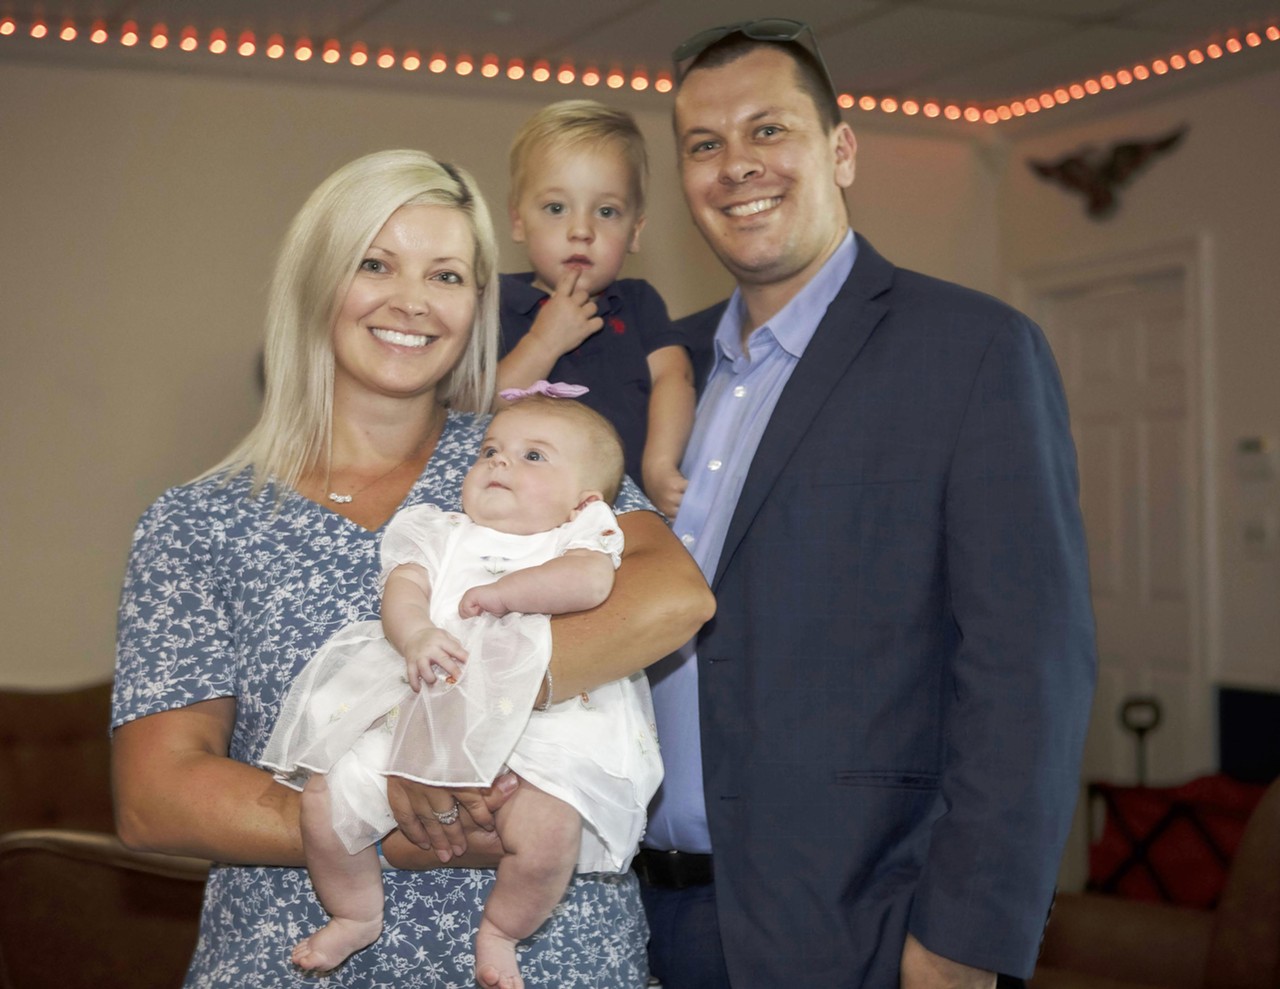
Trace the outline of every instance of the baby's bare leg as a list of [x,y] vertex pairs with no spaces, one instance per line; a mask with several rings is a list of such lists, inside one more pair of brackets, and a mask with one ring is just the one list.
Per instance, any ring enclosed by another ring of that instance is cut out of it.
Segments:
[[516,942],[536,932],[560,901],[574,872],[581,839],[581,820],[575,809],[522,779],[519,788],[497,813],[496,824],[506,852],[497,869],[497,879],[488,898],[476,938],[476,974],[478,984],[485,989],[523,989],[516,958]]
[[350,854],[332,827],[329,792],[325,775],[314,774],[308,780],[301,797],[301,829],[308,870],[317,895],[331,918],[327,925],[295,946],[292,955],[292,962],[301,968],[314,971],[327,971],[342,963],[350,954],[372,943],[379,937],[383,922],[383,895],[380,864],[374,846],[364,849],[354,855]]

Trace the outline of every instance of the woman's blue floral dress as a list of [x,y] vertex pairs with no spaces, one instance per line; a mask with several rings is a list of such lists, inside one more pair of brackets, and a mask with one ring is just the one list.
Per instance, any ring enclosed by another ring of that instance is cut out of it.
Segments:
[[[370,532],[290,491],[276,510],[272,490],[250,501],[247,475],[224,485],[212,478],[172,489],[151,506],[138,523],[121,601],[112,727],[143,716],[218,697],[234,696],[238,709],[229,752],[233,758],[256,765],[293,676],[332,633],[351,622],[378,617],[379,532]],[[381,939],[325,978],[305,977],[288,962],[292,945],[326,921],[303,868],[214,866],[209,877],[197,948],[185,985],[243,987],[308,986],[464,989],[474,985],[472,936],[494,875],[491,870],[450,869],[385,872],[386,925]],[[521,971],[529,986],[636,989],[645,985],[647,928],[633,875],[577,877],[557,911],[521,952]],[[460,511],[461,480],[473,461],[489,417],[451,413],[436,450],[402,506],[426,503]],[[647,507],[641,495],[628,482],[618,510]]]

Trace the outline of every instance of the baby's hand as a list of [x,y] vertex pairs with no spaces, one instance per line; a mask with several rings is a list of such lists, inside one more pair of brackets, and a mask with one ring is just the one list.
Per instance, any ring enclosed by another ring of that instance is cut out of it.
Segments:
[[486,613],[500,617],[507,614],[510,610],[507,606],[497,582],[473,586],[463,594],[459,607],[459,615],[464,618],[470,618]]
[[645,464],[642,468],[645,492],[663,514],[670,520],[676,517],[688,484],[687,480],[674,465],[661,466]]
[[462,673],[461,664],[467,660],[467,653],[454,636],[439,628],[431,627],[416,633],[408,639],[404,653],[407,679],[412,689],[416,692],[425,684],[434,684],[437,680],[436,667],[445,672],[447,681],[454,682]]
[[541,340],[558,355],[569,353],[602,328],[604,319],[596,315],[597,307],[586,290],[577,288],[580,272],[573,268],[562,278],[541,308],[530,329],[530,335]]

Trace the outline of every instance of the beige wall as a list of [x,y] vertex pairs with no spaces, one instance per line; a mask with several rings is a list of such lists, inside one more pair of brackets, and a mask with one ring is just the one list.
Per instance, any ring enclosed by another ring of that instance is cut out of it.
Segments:
[[[506,142],[534,102],[387,88],[304,84],[0,62],[0,289],[5,321],[0,336],[0,612],[8,647],[0,662],[0,686],[62,686],[110,676],[116,596],[133,522],[162,488],[189,478],[225,452],[256,416],[254,374],[265,284],[283,228],[312,187],[336,166],[364,152],[391,146],[422,146],[471,168],[503,220]],[[1245,483],[1236,474],[1235,443],[1243,435],[1280,440],[1280,333],[1276,333],[1280,198],[1271,175],[1280,156],[1280,130],[1267,124],[1280,102],[1280,73],[1272,72],[1010,141],[984,127],[975,139],[957,140],[952,129],[920,136],[857,117],[860,171],[850,198],[855,225],[885,254],[901,264],[1011,297],[1027,275],[1189,242],[1203,245],[1208,366],[1207,574],[1209,675],[1231,682],[1280,688],[1280,558],[1247,550],[1239,533],[1244,518],[1280,512],[1280,482]],[[654,172],[644,249],[627,270],[658,285],[677,316],[722,297],[728,281],[688,224],[674,177],[666,100],[631,101],[651,144]],[[1121,212],[1104,223],[1084,218],[1079,200],[1031,176],[1025,158],[1052,158],[1083,145],[1160,134],[1184,121],[1192,127],[1182,147],[1123,190]],[[500,228],[506,269],[521,267],[521,257]]]
[[[1246,480],[1238,475],[1236,449],[1240,437],[1263,436],[1275,448],[1280,439],[1280,190],[1275,180],[1280,144],[1276,115],[1280,102],[1280,71],[1232,81],[1128,112],[1018,141],[1012,146],[1000,217],[1003,256],[1011,260],[1005,272],[1010,285],[1026,274],[1143,255],[1174,245],[1191,245],[1204,261],[1202,289],[1205,352],[1205,493],[1206,671],[1210,680],[1280,690],[1280,554],[1274,529],[1268,548],[1247,546],[1242,532],[1246,519],[1261,518],[1280,523],[1280,479]],[[1081,201],[1034,177],[1023,159],[1051,160],[1088,144],[1100,149],[1125,138],[1162,136],[1185,122],[1190,129],[1178,150],[1154,163],[1121,192],[1121,207],[1113,218],[1100,222],[1085,218]]]
[[[116,598],[133,525],[143,508],[167,486],[186,480],[220,457],[256,418],[255,366],[265,288],[277,242],[307,193],[336,166],[368,151],[397,146],[419,146],[471,168],[496,208],[505,201],[506,145],[534,103],[510,97],[480,98],[376,86],[340,86],[114,69],[94,70],[0,61],[0,289],[4,316],[0,342],[0,618],[7,643],[0,664],[0,686],[62,686],[107,678],[112,668]],[[995,206],[1000,174],[987,151],[951,137],[914,137],[867,127],[860,131],[860,174],[851,199],[856,225],[895,261],[989,290],[1000,284]],[[689,226],[671,168],[672,151],[665,99],[655,97],[630,103],[651,143],[654,173],[644,248],[625,273],[654,281],[678,316],[723,297],[729,282]],[[503,266],[520,268],[520,254],[507,244]]]

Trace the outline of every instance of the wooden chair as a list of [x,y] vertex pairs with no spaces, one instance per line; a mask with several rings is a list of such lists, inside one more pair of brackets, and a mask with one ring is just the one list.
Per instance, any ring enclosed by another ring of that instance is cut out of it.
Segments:
[[106,832],[114,832],[110,786],[109,720],[111,686],[109,682],[71,690],[40,691],[0,689],[0,833],[27,828],[63,827]]
[[180,986],[196,940],[202,894],[209,863],[200,860],[129,851],[115,838],[110,785],[110,682],[68,690],[0,690],[0,989],[173,989]]
[[196,941],[203,888],[209,863],[196,859],[131,851],[109,834],[59,829],[16,831],[0,837],[0,989],[175,989],[180,986]]
[[1203,910],[1091,893],[1060,895],[1046,931],[1040,963],[1028,989],[1137,989],[1142,986],[1169,989],[1280,989],[1280,782],[1272,783],[1253,813],[1231,863],[1224,892],[1215,909]]

